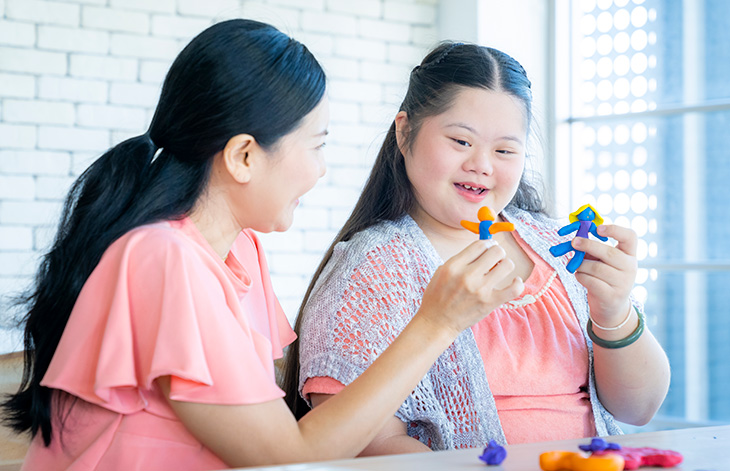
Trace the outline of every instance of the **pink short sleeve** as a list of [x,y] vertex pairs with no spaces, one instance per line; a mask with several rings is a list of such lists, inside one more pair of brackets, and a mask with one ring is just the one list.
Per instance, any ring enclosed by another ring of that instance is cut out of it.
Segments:
[[[165,223],[135,229],[112,244],[82,289],[56,352],[42,384],[48,387],[64,390],[87,401],[120,413],[133,413],[148,406],[154,379],[162,376],[171,375],[171,397],[176,400],[218,404],[243,404],[263,402],[284,396],[275,383],[273,357],[280,352],[280,344],[291,337],[290,332],[279,333],[281,311],[272,293],[263,293],[274,312],[246,312],[241,301],[250,289],[266,290],[261,286],[247,286],[246,270],[259,270],[259,266],[247,266],[236,276],[205,247]],[[262,333],[253,328],[252,316],[265,316],[273,331]]]
[[322,376],[317,376],[315,377],[311,377],[306,380],[302,389],[302,395],[309,401],[309,394],[328,394],[333,395],[337,394],[345,388],[345,385],[339,381],[330,377]]

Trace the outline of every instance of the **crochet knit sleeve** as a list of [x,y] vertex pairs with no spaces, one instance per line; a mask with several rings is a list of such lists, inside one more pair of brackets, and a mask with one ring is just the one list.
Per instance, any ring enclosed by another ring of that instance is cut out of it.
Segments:
[[365,232],[350,241],[338,244],[303,312],[304,317],[300,334],[300,392],[306,379],[314,377],[329,377],[347,385],[362,373],[390,344],[400,333],[418,310],[423,293],[432,275],[432,270],[419,251],[397,234],[383,238],[383,233]]

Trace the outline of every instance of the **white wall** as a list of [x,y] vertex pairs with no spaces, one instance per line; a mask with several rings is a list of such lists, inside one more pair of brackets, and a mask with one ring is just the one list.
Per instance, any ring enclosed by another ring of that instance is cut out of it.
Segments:
[[[304,42],[319,58],[328,74],[331,105],[330,137],[326,151],[329,172],[317,187],[303,199],[290,232],[263,236],[275,288],[289,316],[293,318],[305,287],[325,248],[350,211],[405,90],[409,71],[436,41],[438,0],[0,0],[0,298],[28,285],[39,257],[49,245],[64,195],[74,178],[106,148],[146,130],[166,71],[175,55],[194,35],[215,21],[235,17],[245,17],[267,21]],[[0,300],[0,353],[21,348],[6,328],[10,324],[6,298]]]

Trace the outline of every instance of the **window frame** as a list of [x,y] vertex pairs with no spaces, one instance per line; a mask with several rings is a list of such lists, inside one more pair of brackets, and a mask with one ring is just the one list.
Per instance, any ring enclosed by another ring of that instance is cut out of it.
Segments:
[[[571,182],[576,181],[576,155],[574,129],[576,124],[614,124],[621,121],[633,121],[682,115],[684,124],[684,154],[692,153],[693,159],[683,159],[685,163],[683,170],[687,189],[683,197],[685,207],[703,208],[699,202],[702,195],[704,176],[698,161],[708,156],[696,154],[703,139],[703,117],[712,112],[730,111],[730,99],[702,100],[704,40],[701,34],[704,4],[693,0],[683,0],[683,63],[685,90],[682,104],[666,105],[638,112],[587,116],[574,115],[573,89],[577,84],[573,63],[580,55],[578,48],[580,33],[574,26],[583,13],[576,0],[552,0],[549,19],[551,39],[551,88],[554,92],[551,117],[548,128],[549,154],[554,156],[550,182],[554,192],[553,214],[566,215],[579,199],[581,194]],[[709,419],[710,387],[707,332],[710,321],[707,310],[707,299],[702,288],[708,274],[719,271],[730,272],[730,260],[709,260],[702,249],[702,244],[691,243],[699,239],[705,227],[705,217],[701,210],[687,213],[687,232],[684,237],[685,259],[680,261],[648,258],[639,262],[639,268],[664,272],[677,272],[683,274],[685,279],[684,340],[684,388],[685,394],[684,417],[656,417],[651,428],[672,428],[680,426],[707,425],[714,424]]]

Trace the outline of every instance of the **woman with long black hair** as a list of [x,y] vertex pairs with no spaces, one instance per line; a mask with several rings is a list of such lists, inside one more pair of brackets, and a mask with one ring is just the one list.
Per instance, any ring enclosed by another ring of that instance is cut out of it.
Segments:
[[324,73],[312,54],[301,44],[268,25],[248,20],[231,20],[209,27],[184,48],[168,72],[149,131],[115,146],[93,163],[71,187],[54,244],[44,259],[26,301],[24,377],[20,389],[3,403],[7,422],[19,432],[30,431],[34,438],[23,467],[29,470],[105,470],[160,469],[197,470],[352,457],[359,453],[394,412],[441,352],[466,328],[481,319],[486,298],[507,300],[515,297],[517,285],[496,291],[484,289],[484,279],[505,277],[504,254],[477,241],[447,262],[434,277],[417,316],[373,366],[335,400],[297,421],[282,400],[283,392],[276,384],[273,361],[295,337],[272,291],[263,251],[254,232],[286,231],[299,200],[325,172],[322,150],[329,120]]

